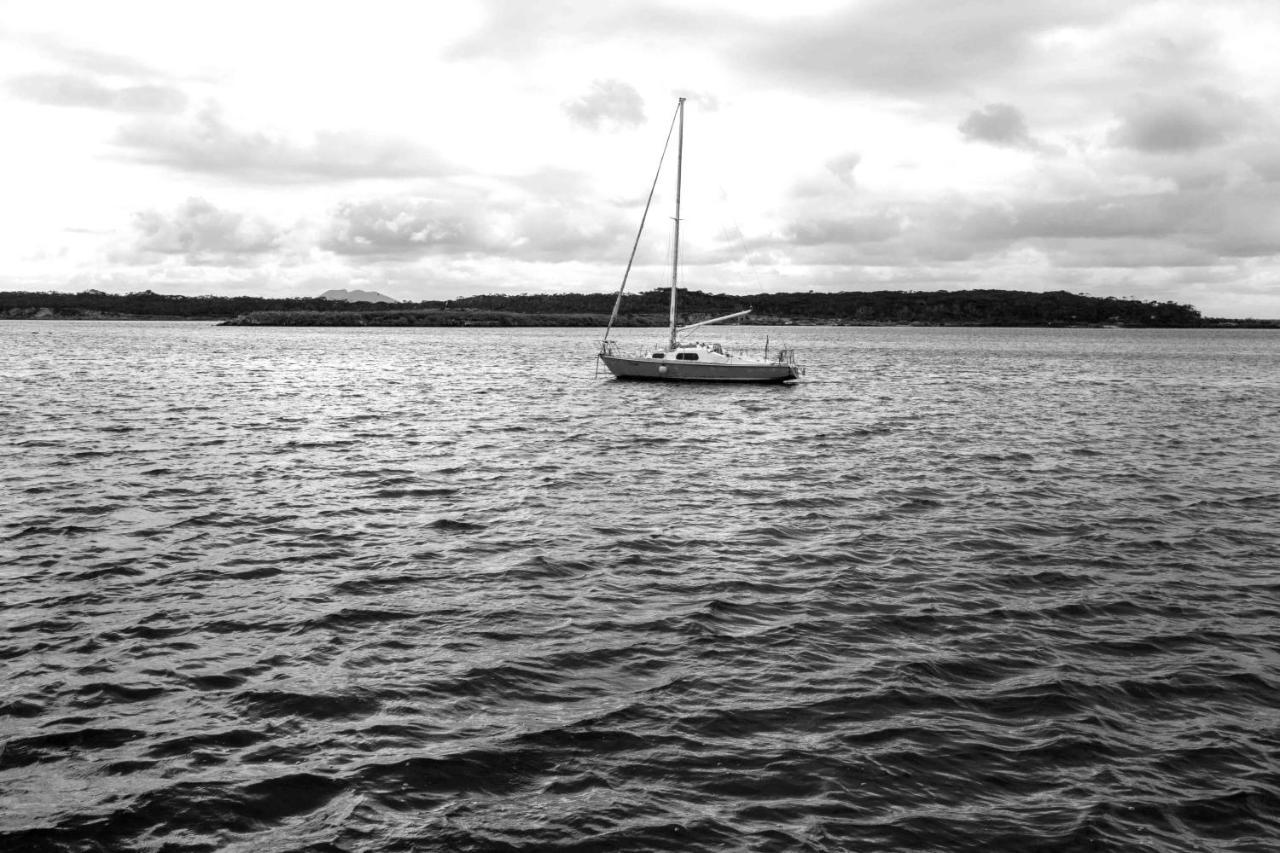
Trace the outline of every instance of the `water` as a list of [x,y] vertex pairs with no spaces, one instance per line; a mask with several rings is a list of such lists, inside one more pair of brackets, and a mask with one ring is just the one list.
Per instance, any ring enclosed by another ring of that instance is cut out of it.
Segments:
[[[0,850],[327,851],[733,850],[1254,851],[1280,847],[1280,336],[1272,332],[809,328],[769,331],[800,348],[810,379],[797,387],[694,387],[621,383],[591,374],[595,330],[231,329],[200,324],[13,322],[0,324],[0,668]],[[731,342],[762,343],[756,330],[729,328]]]

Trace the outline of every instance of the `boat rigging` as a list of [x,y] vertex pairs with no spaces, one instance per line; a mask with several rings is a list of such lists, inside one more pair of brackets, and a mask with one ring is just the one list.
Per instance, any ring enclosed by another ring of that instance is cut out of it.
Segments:
[[[718,343],[681,343],[678,335],[693,329],[741,317],[751,313],[749,309],[683,326],[677,326],[678,271],[679,265],[685,98],[679,100],[642,216],[640,225],[602,342],[598,357],[616,378],[680,381],[743,382],[777,383],[798,380],[805,370],[796,363],[793,349],[780,349],[769,359],[767,342],[763,359],[752,359],[731,353]],[[648,350],[644,354],[629,356],[621,354],[616,343],[608,340],[615,323],[671,139],[672,130],[676,131],[677,145],[674,226],[669,312],[669,335],[665,346]]]

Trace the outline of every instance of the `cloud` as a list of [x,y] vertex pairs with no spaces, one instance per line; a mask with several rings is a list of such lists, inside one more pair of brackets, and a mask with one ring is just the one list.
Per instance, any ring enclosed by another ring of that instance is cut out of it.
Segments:
[[682,94],[691,105],[695,106],[700,114],[713,113],[719,111],[721,104],[720,98],[714,93],[705,91],[697,92],[687,91],[683,91],[676,96]]
[[635,88],[619,80],[596,80],[588,93],[564,104],[563,109],[573,123],[591,130],[614,129],[643,124],[645,117],[643,100]]
[[1063,27],[1091,27],[1120,14],[1113,5],[1095,0],[1066,4],[1044,0],[1022,0],[1015,4],[958,3],[953,0],[874,0],[842,7],[838,11],[822,16],[801,16],[775,21],[740,21],[725,58],[758,79],[810,89],[877,92],[896,96],[958,91],[978,81],[997,79],[1042,51],[1038,39],[1046,33]]
[[478,222],[467,212],[435,199],[413,198],[386,198],[357,202],[343,202],[335,210],[321,244],[323,248],[341,255],[393,256],[466,253],[490,249],[493,242]]
[[1206,89],[1199,92],[1157,96],[1144,95],[1136,97],[1129,103],[1120,116],[1120,125],[1111,136],[1112,144],[1145,152],[1168,153],[1191,152],[1218,145],[1226,141],[1246,124],[1250,111],[1245,102],[1224,92]]
[[51,106],[94,108],[129,113],[179,113],[186,107],[187,98],[179,89],[160,85],[136,85],[120,87],[107,86],[87,76],[72,74],[30,74],[9,79],[5,85],[12,94],[25,100]]
[[21,38],[22,42],[37,48],[40,52],[64,65],[96,74],[151,79],[165,76],[154,68],[135,59],[117,54],[83,47],[49,34],[24,34]]
[[350,180],[366,178],[396,178],[437,175],[448,170],[442,158],[408,141],[373,137],[357,132],[320,132],[302,142],[258,131],[242,131],[227,125],[217,107],[206,107],[190,120],[138,120],[122,127],[114,140],[139,160],[191,172],[220,174],[258,182],[279,183],[313,180]]
[[1024,115],[1013,105],[994,103],[986,106],[969,114],[959,126],[959,130],[967,141],[983,142],[1002,147],[1033,149],[1039,147],[1029,133]]
[[852,192],[857,190],[856,170],[863,160],[859,153],[848,152],[827,159],[822,165],[823,169],[810,171],[796,178],[790,187],[789,195],[793,201],[797,200],[812,207],[821,204],[847,206]]
[[1280,185],[1258,182],[1205,184],[1163,191],[1113,194],[1098,190],[1067,199],[1043,199],[1034,190],[1021,197],[997,201],[966,202],[959,200],[916,212],[911,240],[936,238],[941,245],[967,246],[974,255],[1023,245],[1039,248],[1055,265],[1147,268],[1160,267],[1201,266],[1234,258],[1268,257],[1280,253]]
[[854,171],[861,161],[861,155],[856,153],[847,153],[831,159],[827,161],[826,168],[838,180],[847,187],[853,187],[855,184]]
[[549,166],[524,174],[508,176],[505,181],[511,189],[526,196],[541,197],[555,196],[561,198],[584,198],[589,196],[596,183],[596,177],[587,171],[559,166]]
[[835,218],[816,218],[791,222],[783,231],[783,239],[787,245],[810,246],[838,243],[851,244],[882,241],[898,236],[902,231],[903,226],[900,217],[887,211],[857,215],[851,215]]
[[71,70],[54,73],[32,73],[15,76],[5,81],[5,87],[14,97],[49,106],[89,108],[136,114],[178,114],[186,108],[188,100],[184,92],[172,84],[169,76],[148,65],[127,57],[72,45],[51,35],[31,34],[21,37],[21,45],[35,48],[40,54]]
[[221,209],[201,198],[190,198],[171,213],[149,210],[136,213],[133,220],[134,240],[132,248],[135,255],[144,259],[159,256],[184,256],[188,264],[199,265],[237,263],[245,256],[256,256],[279,249],[283,236],[282,230],[261,218]]
[[1130,238],[1110,238],[1106,239],[1082,239],[1067,241],[1046,241],[1041,245],[1058,269],[1083,269],[1202,268],[1221,263],[1218,256],[1203,249],[1166,239]]
[[665,48],[715,52],[726,65],[771,88],[881,92],[896,95],[961,91],[977,80],[998,79],[1013,67],[1045,50],[1040,40],[1047,34],[1073,27],[1095,27],[1122,16],[1125,11],[1109,0],[1080,0],[1066,5],[1056,0],[1021,0],[1017,3],[982,3],[947,0],[878,0],[842,5],[828,13],[779,16],[651,2],[609,4],[588,0],[568,0],[551,5],[509,0],[488,0],[485,22],[450,51],[451,58],[493,58],[516,63],[538,52],[560,52],[582,44],[597,45],[624,35],[630,43],[661,43]]
[[1188,231],[1202,231],[1211,226],[1204,218],[1203,199],[1188,193],[1169,192],[1136,194],[1121,196],[1096,195],[1064,200],[1043,200],[1033,197],[1002,203],[979,203],[956,209],[955,217],[944,215],[939,218],[942,230],[976,246],[1007,245],[1018,241],[1068,239],[1097,240],[1124,238],[1171,238]]
[[393,197],[343,202],[334,210],[319,246],[340,255],[381,259],[433,256],[486,256],[554,262],[621,258],[621,239],[627,228],[617,215],[581,200],[546,201],[520,196],[497,198],[488,193],[462,193],[453,198]]
[[[1024,180],[993,193],[955,190],[909,199],[899,195],[883,195],[880,189],[843,191],[830,179],[821,192],[793,192],[786,222],[752,245],[768,252],[772,262],[815,269],[845,267],[907,268],[924,264],[942,265],[960,275],[977,274],[1009,253],[1034,252],[1048,269],[1110,269],[1201,268],[1280,254],[1280,182],[1266,179],[1241,158],[1197,163],[1186,158],[1141,158],[1121,151],[1095,157],[1088,167],[1062,159],[1024,164]],[[1148,175],[1138,171],[1148,160],[1156,169]]]
[[621,3],[602,3],[597,0],[561,0],[555,3],[531,3],[526,0],[485,0],[480,5],[487,10],[484,21],[475,31],[452,46],[445,55],[453,59],[495,58],[504,61],[519,61],[538,53],[555,52],[582,43],[596,44],[622,35],[628,39],[643,39],[646,34],[661,34],[666,48],[679,41],[704,42],[707,33],[716,31],[717,23],[725,25],[733,16],[711,12],[694,12],[663,3],[645,2]]
[[620,263],[626,248],[625,243],[633,238],[634,223],[612,211],[589,204],[537,201],[524,204],[511,215],[507,254],[521,259],[557,262],[570,261],[603,261],[607,263]]

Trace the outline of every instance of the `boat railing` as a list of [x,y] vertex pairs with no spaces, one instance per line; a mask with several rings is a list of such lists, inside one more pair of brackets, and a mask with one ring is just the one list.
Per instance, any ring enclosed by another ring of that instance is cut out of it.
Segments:
[[[645,348],[633,344],[628,346],[616,341],[600,341],[599,356],[647,358],[657,350]],[[738,359],[752,360],[761,358],[759,351],[740,347],[732,347],[717,343],[695,341],[683,343],[682,346],[692,346],[702,348]],[[765,360],[777,364],[796,365],[796,350],[790,346],[766,351]]]

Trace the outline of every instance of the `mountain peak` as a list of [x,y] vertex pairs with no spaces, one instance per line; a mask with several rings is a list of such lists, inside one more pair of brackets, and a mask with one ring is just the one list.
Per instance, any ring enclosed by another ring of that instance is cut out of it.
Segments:
[[399,301],[378,292],[370,291],[335,289],[331,289],[319,295],[319,298],[337,301],[385,303],[395,303]]

